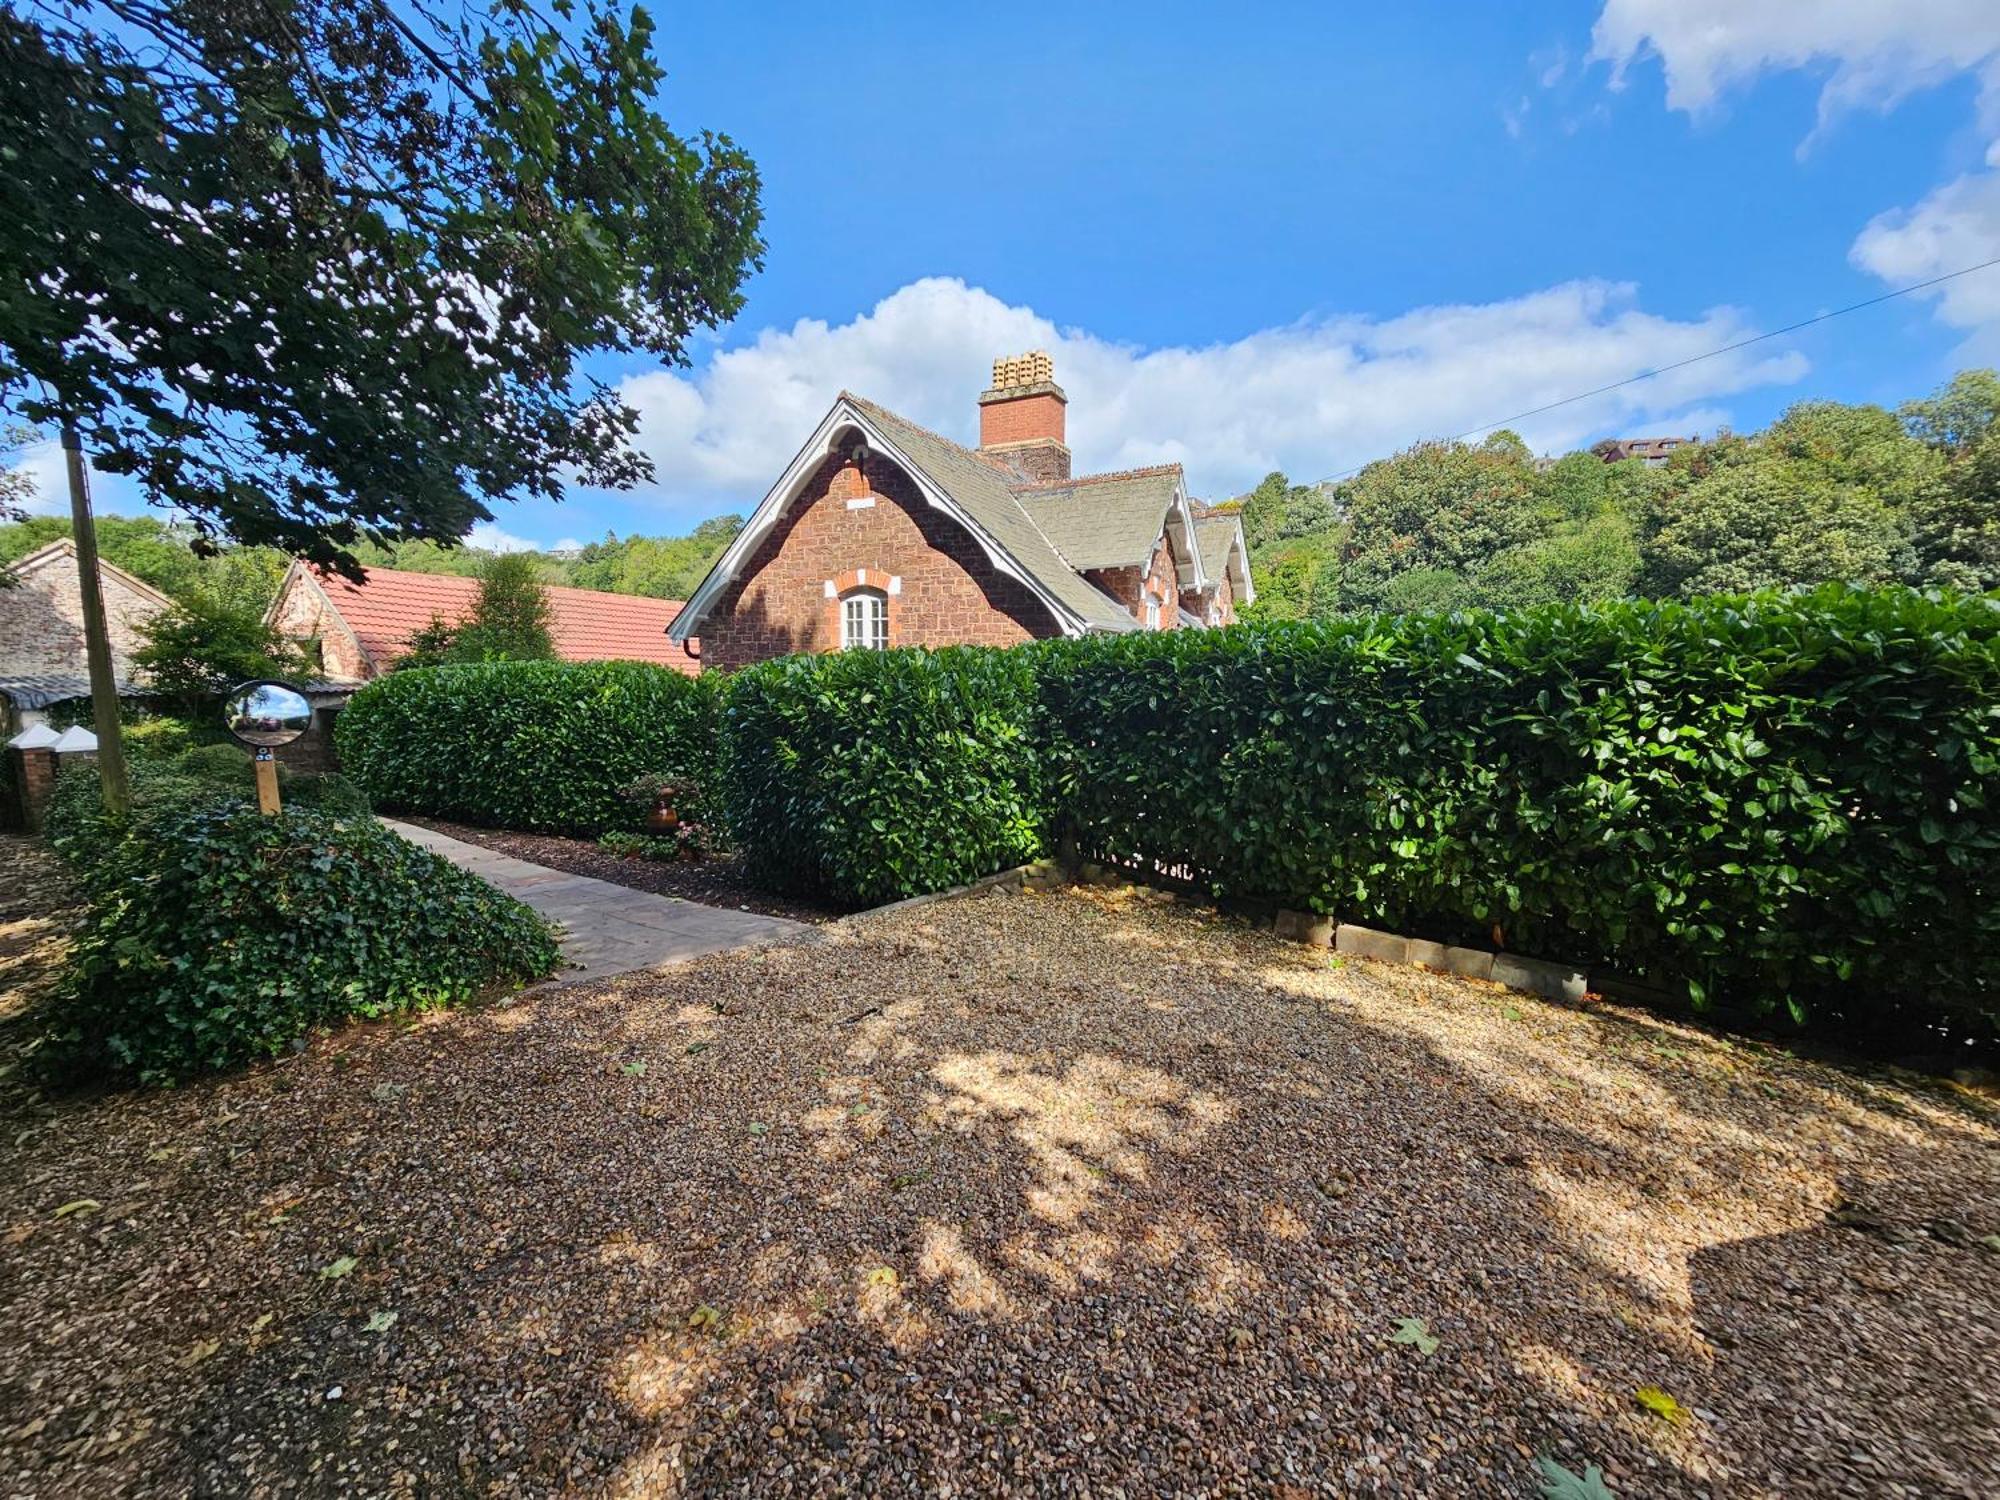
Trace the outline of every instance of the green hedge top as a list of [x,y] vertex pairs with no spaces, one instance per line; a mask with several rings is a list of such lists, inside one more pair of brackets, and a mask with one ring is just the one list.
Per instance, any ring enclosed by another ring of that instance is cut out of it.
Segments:
[[633,814],[618,790],[644,774],[667,775],[706,786],[713,783],[717,681],[643,663],[511,662],[418,669],[391,674],[360,689],[336,721],[336,742],[344,771],[362,785],[378,807],[490,826],[591,835],[630,824]]
[[1445,937],[1502,935],[1506,946],[1727,988],[1736,1000],[1894,1007],[1991,1023],[2000,1003],[2000,603],[1990,598],[1825,588],[1812,593],[1405,616],[1059,643],[1040,648],[1048,744],[1064,826],[1093,857],[1177,873],[1217,891]]
[[792,656],[748,668],[730,678],[722,735],[727,820],[753,875],[773,886],[850,905],[865,905],[940,889],[1036,857],[1046,819],[1033,731],[1036,689],[1033,658],[1025,652],[956,647]]

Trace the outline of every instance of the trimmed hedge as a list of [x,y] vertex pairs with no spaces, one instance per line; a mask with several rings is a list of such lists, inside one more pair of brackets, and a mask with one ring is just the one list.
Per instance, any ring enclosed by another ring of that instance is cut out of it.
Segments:
[[530,908],[365,817],[348,818],[297,808],[269,818],[244,803],[226,800],[137,821],[78,867],[90,909],[49,1010],[51,1029],[40,1056],[59,1074],[125,1076],[159,1085],[281,1053],[316,1027],[463,1002],[497,984],[539,977],[554,967],[558,954],[552,931]]
[[1035,659],[1023,651],[954,647],[792,656],[750,667],[730,678],[721,736],[727,821],[754,878],[780,889],[857,907],[944,888],[1037,856],[1046,815],[1033,728],[1036,696]]
[[1488,939],[1496,926],[1514,951],[1613,964],[1761,1011],[1786,1003],[1797,1020],[1917,1042],[1919,1027],[1994,1033],[2000,999],[2000,599],[1832,588],[1805,594],[1402,616],[1061,642],[1037,647],[1060,827],[1087,857],[1180,876],[1216,892],[1444,938]]
[[388,675],[360,689],[336,721],[335,739],[343,768],[381,808],[488,826],[589,835],[633,826],[636,814],[618,790],[649,772],[712,786],[718,682],[713,676],[689,677],[667,668],[635,662],[503,662],[409,670]]

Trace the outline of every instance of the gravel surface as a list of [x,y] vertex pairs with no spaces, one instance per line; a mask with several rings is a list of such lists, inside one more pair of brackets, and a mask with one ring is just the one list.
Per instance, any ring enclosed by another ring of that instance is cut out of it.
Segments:
[[[54,975],[68,943],[70,929],[80,912],[66,867],[42,839],[0,832],[0,1039],[6,1036],[37,1001]],[[18,1040],[0,1041],[0,1046],[12,1047]]]
[[735,854],[715,854],[693,861],[660,861],[611,855],[593,841],[557,835],[491,830],[441,820],[397,815],[400,820],[535,863],[628,887],[696,902],[821,924],[839,917],[840,912],[761,889],[745,880]]
[[[0,1491],[9,1494],[987,1494],[1532,1496],[1536,1454],[1602,1467],[1617,1496],[1989,1496],[2000,1493],[2000,1255],[2000,1138],[1986,1101],[1942,1084],[1831,1068],[1614,1008],[1561,1008],[1471,982],[1330,959],[1149,893],[1096,891],[982,896],[863,918],[805,943],[337,1036],[282,1066],[172,1094],[8,1103],[0,1171]],[[1673,1422],[1634,1399],[1647,1386],[1672,1399]]]

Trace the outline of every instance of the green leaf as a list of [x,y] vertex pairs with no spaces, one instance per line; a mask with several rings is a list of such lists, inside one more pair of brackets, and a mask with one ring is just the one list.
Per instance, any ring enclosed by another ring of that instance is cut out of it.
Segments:
[[1672,1396],[1657,1387],[1645,1386],[1635,1390],[1634,1397],[1638,1404],[1674,1426],[1686,1425],[1690,1419],[1687,1409]]
[[399,1319],[399,1314],[392,1310],[378,1310],[372,1314],[364,1326],[364,1333],[383,1333],[395,1326]]
[[1601,1467],[1588,1464],[1580,1477],[1550,1457],[1544,1456],[1536,1460],[1543,1476],[1541,1495],[1544,1500],[1618,1500],[1603,1480]]
[[358,1259],[352,1256],[342,1256],[322,1267],[319,1273],[320,1278],[329,1280],[343,1278],[351,1273],[358,1266]]
[[1427,1357],[1433,1354],[1440,1345],[1440,1340],[1431,1335],[1424,1320],[1415,1318],[1405,1318],[1398,1321],[1395,1332],[1390,1339],[1391,1344],[1405,1344],[1415,1346],[1419,1353]]

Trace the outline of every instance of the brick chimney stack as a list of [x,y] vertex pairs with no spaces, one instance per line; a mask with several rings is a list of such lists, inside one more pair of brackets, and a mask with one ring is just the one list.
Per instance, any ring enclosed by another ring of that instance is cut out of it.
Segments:
[[980,394],[981,423],[980,450],[1005,461],[1026,479],[1036,481],[1067,479],[1071,473],[1071,453],[1065,442],[1067,397],[1054,381],[1051,357],[1044,351],[1033,351],[1019,356],[994,359],[991,388]]

